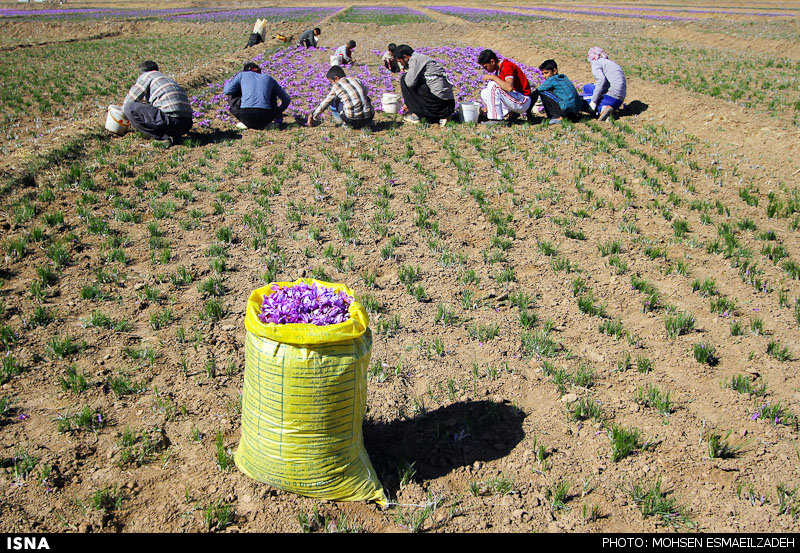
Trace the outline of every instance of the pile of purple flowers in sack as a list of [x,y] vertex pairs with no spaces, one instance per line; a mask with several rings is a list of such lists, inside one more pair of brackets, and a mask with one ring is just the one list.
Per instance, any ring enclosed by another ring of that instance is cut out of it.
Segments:
[[320,326],[342,323],[349,319],[349,308],[353,301],[352,297],[341,291],[337,291],[317,284],[309,285],[304,283],[300,283],[290,287],[282,287],[276,284],[272,286],[273,293],[264,296],[258,319],[263,323],[285,324],[298,323],[309,323]]

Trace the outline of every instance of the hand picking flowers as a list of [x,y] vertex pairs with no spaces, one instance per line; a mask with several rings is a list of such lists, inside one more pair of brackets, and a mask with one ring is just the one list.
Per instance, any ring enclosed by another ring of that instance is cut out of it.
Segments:
[[282,287],[276,284],[272,286],[273,293],[264,296],[260,312],[258,316],[262,323],[287,324],[296,323],[309,323],[321,326],[342,323],[349,319],[349,308],[354,299],[342,291],[337,291],[317,284],[309,285],[305,283],[300,283],[290,287]]

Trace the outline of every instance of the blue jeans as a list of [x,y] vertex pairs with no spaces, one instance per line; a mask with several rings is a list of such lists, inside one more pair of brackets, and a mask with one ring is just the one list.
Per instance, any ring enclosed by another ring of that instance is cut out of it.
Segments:
[[345,124],[355,129],[359,129],[366,125],[370,124],[372,122],[372,118],[368,119],[348,119],[343,110],[342,105],[342,101],[337,97],[330,106],[331,113],[334,120],[337,124]]
[[[608,95],[602,95],[596,107],[595,113],[599,115],[603,108],[608,105],[616,110],[622,105],[622,101]],[[591,84],[585,84],[583,88],[583,97],[588,102],[590,102],[595,90],[595,85],[590,83]]]

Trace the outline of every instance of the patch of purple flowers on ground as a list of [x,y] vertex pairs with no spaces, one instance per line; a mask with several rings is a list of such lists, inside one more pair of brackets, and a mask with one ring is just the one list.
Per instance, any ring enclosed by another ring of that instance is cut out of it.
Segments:
[[263,323],[285,324],[298,323],[308,323],[320,326],[324,326],[346,322],[349,318],[349,308],[354,299],[342,291],[336,291],[317,284],[309,285],[305,283],[300,283],[290,287],[281,287],[276,284],[272,286],[273,293],[264,297],[258,319]]
[[457,6],[430,5],[425,8],[444,14],[458,17],[473,22],[478,22],[499,20],[504,21],[511,19],[527,19],[531,18],[550,19],[554,19],[545,16],[503,9],[494,9],[472,8]]
[[134,9],[88,8],[78,9],[32,9],[28,10],[10,9],[0,9],[0,17],[39,17],[52,19],[56,18],[69,19],[103,19],[136,18],[167,16],[179,13],[207,11],[207,8],[179,8],[145,9],[138,10]]
[[595,10],[586,10],[564,9],[544,7],[532,7],[516,6],[515,9],[529,10],[535,12],[561,13],[568,14],[586,15],[606,17],[613,17],[656,20],[663,21],[672,21],[695,20],[696,18],[661,15],[633,14],[629,13],[618,13]]
[[198,22],[214,22],[247,21],[254,19],[266,19],[271,22],[284,20],[293,21],[308,20],[319,21],[341,10],[341,7],[273,7],[269,8],[256,8],[209,11],[205,13],[192,13],[174,16],[169,19],[188,20]]
[[404,22],[417,20],[420,21],[431,20],[428,16],[417,10],[403,6],[353,6],[341,16],[342,20],[346,21],[348,17],[361,18],[367,17],[378,18],[396,16],[404,18]]
[[[777,13],[750,12],[730,11],[722,11],[718,9],[695,9],[687,7],[673,8],[660,8],[644,5],[635,7],[619,6],[608,6],[604,5],[602,8],[614,10],[641,11],[670,12],[681,12],[697,14],[724,14],[750,16],[781,17],[793,17],[797,14]],[[602,6],[575,6],[579,8],[598,9]],[[777,8],[780,9],[792,9],[790,8]]]
[[376,14],[380,15],[384,14],[391,15],[407,15],[409,14],[418,15],[428,18],[423,13],[417,10],[403,6],[355,6],[351,8],[352,13],[360,15],[369,14]]
[[[284,88],[291,98],[291,103],[284,115],[298,117],[308,115],[325,97],[332,87],[325,77],[329,67],[329,54],[333,52],[333,48],[316,48],[288,47],[269,55],[260,54],[251,60],[261,67],[263,72],[272,76]],[[483,48],[444,46],[440,47],[421,47],[416,50],[433,58],[443,65],[453,86],[456,102],[477,101],[480,97],[480,92],[485,84],[480,77],[486,71],[475,61]],[[344,67],[348,76],[357,78],[364,84],[376,110],[381,111],[380,99],[383,93],[394,93],[400,91],[398,81],[402,74],[393,74],[381,65],[377,65],[383,51],[374,50],[375,59],[367,64],[348,65]],[[230,113],[227,98],[223,93],[224,82],[210,83],[205,91],[190,98],[196,125],[202,128],[209,128],[213,118],[233,126],[237,122]],[[538,67],[518,64],[525,73],[532,87],[538,86],[544,79]],[[356,59],[360,63],[366,60]]]

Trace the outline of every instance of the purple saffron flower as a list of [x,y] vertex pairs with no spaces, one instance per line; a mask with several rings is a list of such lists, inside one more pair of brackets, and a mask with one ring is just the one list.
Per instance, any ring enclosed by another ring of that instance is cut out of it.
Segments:
[[339,292],[317,284],[311,285],[301,283],[291,287],[272,286],[273,293],[264,297],[262,303],[261,311],[258,316],[261,323],[286,324],[305,323],[320,326],[343,323],[349,319],[349,308],[354,299],[343,292]]

